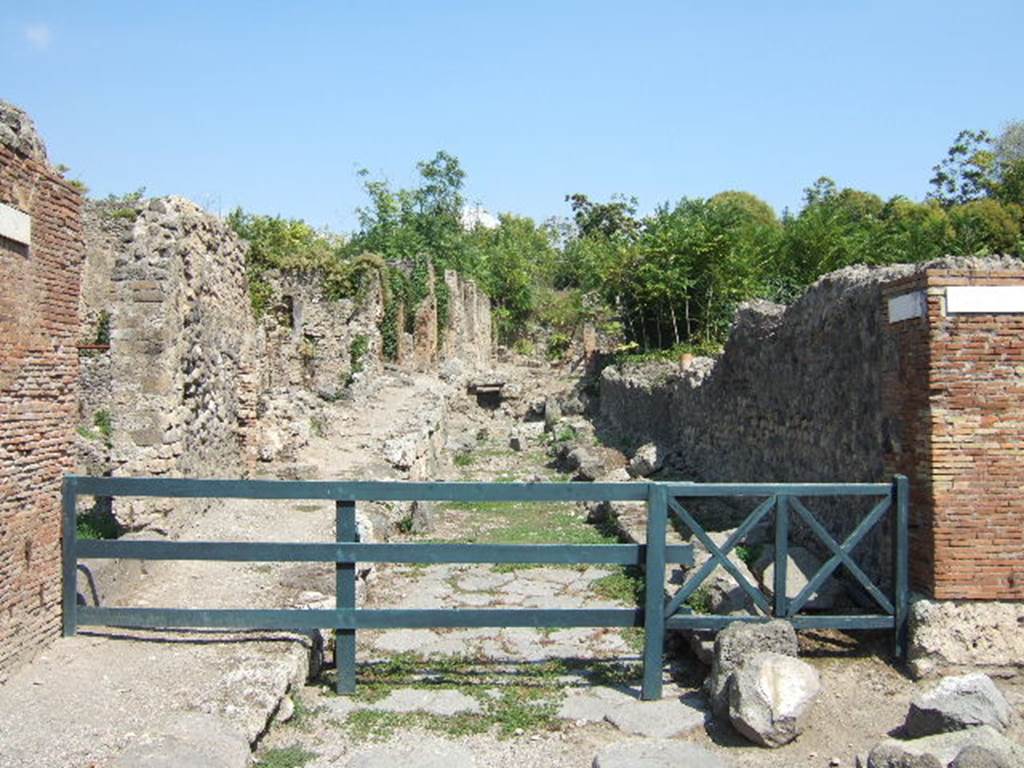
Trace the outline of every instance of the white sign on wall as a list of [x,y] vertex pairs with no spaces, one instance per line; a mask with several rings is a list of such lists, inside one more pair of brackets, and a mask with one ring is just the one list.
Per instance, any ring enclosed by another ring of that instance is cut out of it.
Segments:
[[31,235],[31,218],[26,214],[8,205],[0,204],[0,236],[25,245],[30,245]]
[[926,315],[926,297],[924,291],[914,291],[893,297],[888,300],[888,315],[890,324],[913,318],[922,317]]
[[961,314],[1024,313],[1024,286],[951,286],[946,288],[946,314]]

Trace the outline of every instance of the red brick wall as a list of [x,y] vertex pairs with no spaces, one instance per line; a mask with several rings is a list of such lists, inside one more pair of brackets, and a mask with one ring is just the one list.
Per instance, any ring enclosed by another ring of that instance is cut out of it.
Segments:
[[62,474],[73,469],[72,449],[76,407],[79,274],[84,251],[81,224],[81,194],[44,163],[21,155],[0,144],[0,201],[30,215],[32,222],[31,248],[0,237],[0,682],[19,663],[60,633],[60,486]]
[[1024,600],[1024,314],[946,314],[945,287],[957,285],[1024,285],[1024,269],[977,272],[932,270],[886,287],[887,296],[923,289],[927,296],[927,316],[888,325],[898,353],[887,367],[883,381],[883,399],[892,434],[886,460],[889,469],[910,475],[912,488],[911,576],[914,588],[940,599]]

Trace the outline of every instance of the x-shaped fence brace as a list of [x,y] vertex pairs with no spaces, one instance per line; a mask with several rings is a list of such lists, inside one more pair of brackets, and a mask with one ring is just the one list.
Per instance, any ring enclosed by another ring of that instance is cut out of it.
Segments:
[[733,550],[773,508],[780,517],[788,516],[788,508],[791,504],[800,517],[832,554],[798,594],[790,601],[785,593],[784,563],[788,553],[788,520],[776,520],[775,617],[792,617],[799,613],[822,585],[842,564],[887,614],[895,615],[896,609],[892,602],[851,557],[851,553],[891,507],[892,499],[887,496],[877,503],[840,545],[798,497],[775,495],[763,500],[719,548],[701,525],[679,502],[679,497],[669,497],[667,501],[670,510],[706,548],[711,557],[687,579],[665,607],[665,616],[669,617],[678,612],[716,567],[720,566],[730,574],[763,614],[773,615],[773,609],[764,593],[748,581],[728,556]]

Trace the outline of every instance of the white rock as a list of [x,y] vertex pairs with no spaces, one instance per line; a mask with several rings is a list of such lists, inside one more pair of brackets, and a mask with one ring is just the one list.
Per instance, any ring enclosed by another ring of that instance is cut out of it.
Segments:
[[778,747],[790,742],[802,732],[813,704],[822,690],[817,670],[801,660],[775,653],[762,653],[746,661],[732,677],[730,685],[729,716],[734,728],[753,743],[768,747]]

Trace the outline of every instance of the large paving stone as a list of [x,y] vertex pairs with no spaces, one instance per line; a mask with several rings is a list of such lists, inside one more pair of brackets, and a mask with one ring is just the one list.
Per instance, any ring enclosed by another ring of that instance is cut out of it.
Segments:
[[946,677],[934,688],[916,695],[912,700],[905,724],[907,734],[914,738],[981,725],[988,725],[1002,731],[1009,725],[1012,712],[1011,707],[1003,695],[987,675],[977,673],[954,677]]
[[462,713],[479,713],[481,709],[480,703],[472,697],[457,690],[445,689],[438,690],[420,689],[400,689],[391,692],[386,698],[373,704],[371,708],[392,712],[409,712],[420,711],[443,716],[450,716]]
[[704,727],[708,714],[699,696],[688,696],[686,697],[669,697],[656,701],[647,701],[633,700],[619,704],[608,712],[605,717],[607,721],[623,732],[653,738],[672,738]]
[[605,747],[595,757],[592,764],[593,768],[728,768],[729,764],[717,756],[698,746],[679,741],[659,739],[647,739],[621,742]]
[[363,750],[355,754],[347,764],[348,768],[394,768],[399,765],[403,768],[472,768],[476,765],[471,751],[466,747],[456,743],[430,737],[416,739],[416,744],[407,744],[397,745],[387,744]]
[[113,763],[112,768],[180,768],[184,766],[203,766],[207,768],[246,768],[250,763],[250,750],[248,741],[240,731],[231,727],[216,717],[199,713],[186,713],[169,720],[151,734],[143,735]]
[[559,718],[575,721],[594,722],[604,722],[607,715],[622,705],[634,702],[636,698],[634,694],[602,686],[571,689],[561,704],[558,714]]

